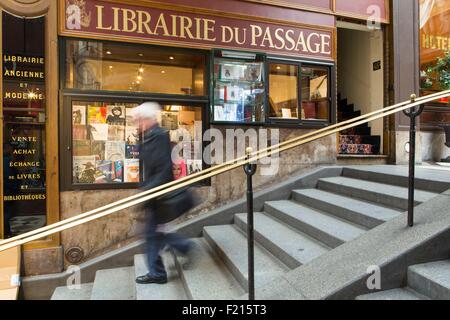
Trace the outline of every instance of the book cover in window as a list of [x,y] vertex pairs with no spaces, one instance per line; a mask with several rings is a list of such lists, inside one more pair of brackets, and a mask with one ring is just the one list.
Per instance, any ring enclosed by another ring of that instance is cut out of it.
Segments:
[[139,145],[128,145],[127,143],[126,148],[126,159],[138,159],[139,157]]
[[75,140],[83,140],[87,139],[87,127],[84,125],[73,125],[72,135],[72,139]]
[[91,155],[91,141],[89,140],[73,140],[73,156],[87,156]]
[[106,140],[115,141],[124,141],[125,139],[125,126],[123,125],[108,125],[108,139]]
[[105,107],[88,106],[88,119],[87,119],[89,124],[105,124],[106,120],[107,108]]
[[86,106],[82,105],[74,105],[72,108],[72,116],[73,116],[72,120],[72,124],[77,125],[86,125]]
[[95,171],[96,173],[95,164],[95,157],[91,156],[74,156],[73,159],[73,183],[78,184],[91,184],[95,182]]
[[187,171],[188,175],[199,172],[202,170],[202,160],[188,160],[186,161],[187,167]]
[[105,124],[91,124],[89,125],[88,126],[88,135],[91,141],[92,140],[100,141],[104,141],[108,140],[109,125]]
[[128,145],[138,145],[140,140],[138,127],[130,126],[127,125],[125,131],[125,140]]
[[122,162],[125,158],[125,143],[123,140],[122,142],[118,141],[106,141],[105,144],[105,160],[118,161],[122,160]]
[[178,114],[174,112],[163,112],[161,115],[161,126],[169,130],[176,130],[178,127]]
[[140,182],[140,164],[139,159],[126,159],[125,162],[124,171],[125,175],[124,180],[125,183],[136,183]]
[[98,160],[105,160],[105,141],[92,141],[91,144],[91,155],[95,156],[95,159]]
[[125,126],[126,122],[125,106],[112,105],[108,105],[107,108],[107,112],[106,123],[110,125],[119,126]]

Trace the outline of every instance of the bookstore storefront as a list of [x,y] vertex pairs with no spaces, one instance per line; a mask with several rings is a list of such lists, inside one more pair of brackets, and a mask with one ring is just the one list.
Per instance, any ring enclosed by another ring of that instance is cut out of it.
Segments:
[[60,11],[65,14],[60,25],[60,73],[63,98],[61,112],[61,142],[62,188],[66,190],[135,187],[140,178],[137,146],[139,142],[136,125],[130,115],[132,108],[145,101],[158,101],[164,108],[161,125],[170,130],[172,143],[186,142],[185,136],[189,136],[191,148],[180,159],[177,178],[202,170],[203,132],[214,125],[253,126],[277,125],[304,128],[322,127],[334,121],[332,105],[334,45],[334,27],[314,27],[289,24],[279,24],[202,14],[169,10],[160,6],[140,7],[100,1],[75,2],[68,0]]
[[[62,220],[136,193],[143,171],[138,159],[140,138],[132,113],[133,108],[146,101],[159,102],[163,108],[161,125],[169,130],[173,145],[188,142],[189,148],[182,148],[180,159],[173,164],[175,179],[189,175],[207,167],[203,153],[208,143],[204,133],[212,128],[222,131],[228,128],[280,129],[280,141],[336,123],[336,15],[364,19],[365,8],[351,8],[342,1],[301,1],[301,6],[261,4],[250,1],[233,1],[239,8],[226,1],[218,1],[208,6],[197,1],[175,0],[166,3],[149,1],[71,0],[52,1],[40,0],[26,19],[8,7],[3,10],[3,30],[23,28],[22,46],[6,50],[5,44],[17,42],[10,34],[3,32],[3,70],[15,71],[9,75],[3,74],[3,150],[15,159],[3,158],[5,195],[8,184],[16,186],[10,198],[18,208],[9,211],[4,199],[4,210],[2,232],[3,237],[13,236],[41,226]],[[124,214],[116,215],[70,230],[30,247],[47,250],[28,254],[25,273],[30,274],[59,272],[63,264],[77,263],[131,239],[137,235],[136,222],[140,216],[135,210],[125,210]],[[297,153],[288,153],[280,160],[286,162],[276,177],[255,179],[256,186],[279,181],[304,167],[336,163],[336,136],[324,138],[302,149],[300,160]],[[206,210],[242,195],[245,175],[241,170],[214,179],[199,188]],[[21,133],[7,128],[15,123],[20,123]],[[30,194],[41,195],[40,199],[21,201]],[[48,258],[45,265],[34,263],[42,256]],[[15,27],[5,26],[5,21],[15,21]],[[43,76],[36,79],[29,79],[32,72]],[[9,163],[18,163],[20,167],[8,168]],[[368,5],[372,2],[387,4],[384,0],[364,2]],[[8,112],[15,118],[5,118]]]

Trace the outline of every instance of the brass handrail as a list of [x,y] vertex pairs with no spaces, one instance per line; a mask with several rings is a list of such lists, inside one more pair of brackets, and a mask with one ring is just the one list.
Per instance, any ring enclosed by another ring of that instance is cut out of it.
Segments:
[[244,165],[261,159],[269,156],[273,154],[282,152],[310,142],[338,132],[344,130],[385,117],[389,115],[421,105],[442,98],[450,97],[450,90],[446,90],[438,93],[419,98],[413,101],[407,101],[385,108],[333,125],[306,134],[267,148],[254,152],[249,156],[244,156],[210,168],[189,176],[137,194],[107,205],[67,219],[26,233],[0,242],[0,252],[16,246],[24,244],[74,227],[89,222],[158,197],[165,194],[237,168]]

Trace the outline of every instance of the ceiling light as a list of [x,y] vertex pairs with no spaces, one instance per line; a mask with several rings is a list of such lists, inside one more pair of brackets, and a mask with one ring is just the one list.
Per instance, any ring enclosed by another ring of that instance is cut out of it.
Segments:
[[172,56],[169,57],[170,60],[174,60],[175,58]]
[[143,57],[144,56],[143,53],[139,53],[138,56]]
[[137,78],[138,81],[142,80],[142,76],[139,75]]
[[137,84],[140,84],[140,81],[136,81]]
[[281,67],[279,66],[276,67],[277,70],[281,70]]
[[162,70],[161,73],[164,74],[167,72],[164,70]]
[[110,64],[109,69],[113,69],[113,65],[112,67]]
[[144,72],[144,68],[141,67],[139,70],[140,73],[143,73]]
[[113,53],[110,51],[106,51],[107,56],[108,55],[111,55]]

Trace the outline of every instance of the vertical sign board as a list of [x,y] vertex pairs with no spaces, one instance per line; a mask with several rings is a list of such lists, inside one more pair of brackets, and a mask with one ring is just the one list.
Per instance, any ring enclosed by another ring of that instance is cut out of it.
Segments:
[[45,142],[45,18],[27,19],[19,18],[3,12],[2,22],[3,68],[2,72],[3,90],[3,161],[2,182],[4,186],[3,203],[4,237],[7,238],[44,226],[46,222]]

